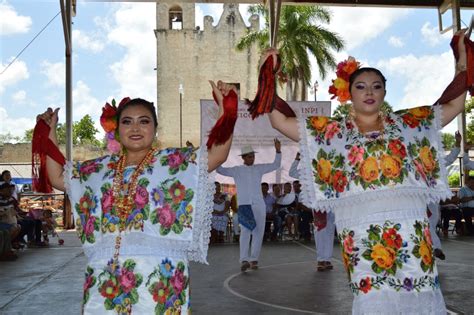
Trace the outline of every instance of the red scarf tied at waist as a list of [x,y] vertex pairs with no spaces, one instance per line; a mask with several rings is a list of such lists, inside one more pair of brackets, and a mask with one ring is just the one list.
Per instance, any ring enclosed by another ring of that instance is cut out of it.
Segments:
[[34,129],[32,143],[32,168],[33,190],[37,192],[46,193],[51,193],[53,190],[50,182],[48,176],[46,161],[48,155],[55,161],[61,165],[64,165],[66,161],[64,156],[56,145],[49,138],[50,128],[43,119],[39,119]]

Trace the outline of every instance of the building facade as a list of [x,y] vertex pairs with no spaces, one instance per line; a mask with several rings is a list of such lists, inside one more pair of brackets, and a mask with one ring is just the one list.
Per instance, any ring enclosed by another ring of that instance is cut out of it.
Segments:
[[253,99],[257,89],[259,50],[255,47],[242,51],[236,51],[236,42],[250,29],[259,30],[259,18],[256,14],[249,19],[249,26],[246,25],[240,13],[238,4],[223,4],[224,9],[221,17],[215,26],[212,16],[204,16],[203,30],[195,26],[195,3],[167,2],[159,2],[157,6],[156,22],[157,62],[157,106],[159,123],[158,132],[158,137],[163,147],[184,145],[187,140],[198,146],[200,142],[200,99],[211,99],[211,89],[208,80],[229,82],[238,84],[240,88],[240,99],[247,98]]

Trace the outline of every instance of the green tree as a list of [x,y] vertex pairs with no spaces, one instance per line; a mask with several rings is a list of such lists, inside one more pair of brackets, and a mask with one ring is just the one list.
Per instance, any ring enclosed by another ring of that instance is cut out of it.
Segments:
[[2,145],[6,143],[15,143],[20,141],[21,139],[22,138],[18,136],[14,136],[9,132],[5,134],[0,134],[0,145]]
[[23,141],[28,143],[32,142],[33,134],[34,129],[33,128],[31,129],[25,130],[25,135],[24,133]]
[[445,150],[450,151],[453,147],[455,143],[455,138],[453,134],[447,133],[442,133],[442,143]]
[[90,144],[100,146],[100,141],[96,139],[95,134],[99,131],[95,127],[90,115],[85,115],[80,121],[73,124],[73,131],[75,143],[73,144]]
[[[293,5],[286,5],[281,8],[280,21],[276,47],[279,51],[282,62],[282,71],[284,79],[281,83],[286,82],[286,100],[296,100],[298,94],[301,95],[301,100],[307,100],[307,88],[310,84],[312,74],[309,53],[315,57],[320,76],[324,79],[329,71],[335,69],[336,63],[332,50],[339,51],[343,48],[344,44],[341,37],[325,28],[322,24],[330,24],[330,11],[323,7],[312,5],[297,6]],[[237,50],[249,49],[255,42],[262,51],[269,47],[269,12],[263,4],[250,6],[248,10],[250,14],[258,14],[265,17],[265,26],[262,30],[250,31],[237,42]]]
[[[339,104],[334,111],[332,117],[335,119],[340,119],[340,118],[348,116],[349,112],[349,110],[352,105],[351,103],[348,103],[344,104]],[[393,112],[393,108],[392,107],[388,102],[384,101],[381,106],[381,109],[383,113],[387,115],[388,114]]]

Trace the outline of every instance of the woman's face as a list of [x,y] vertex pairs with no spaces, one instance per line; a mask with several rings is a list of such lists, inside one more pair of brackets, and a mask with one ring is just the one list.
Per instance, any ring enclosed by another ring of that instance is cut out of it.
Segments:
[[122,145],[129,151],[141,151],[150,149],[155,137],[155,129],[152,115],[148,109],[143,106],[138,105],[134,106],[131,106],[123,110],[119,122],[119,135]]
[[385,87],[382,78],[374,72],[364,72],[355,78],[355,79],[350,91],[352,103],[356,114],[369,115],[378,113],[385,97]]

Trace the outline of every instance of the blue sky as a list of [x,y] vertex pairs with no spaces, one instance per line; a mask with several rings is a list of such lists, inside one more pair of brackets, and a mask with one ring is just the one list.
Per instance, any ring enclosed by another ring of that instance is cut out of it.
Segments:
[[[453,60],[449,45],[451,31],[444,35],[439,34],[437,11],[433,9],[406,9],[329,7],[333,14],[330,28],[344,38],[347,49],[336,54],[338,61],[353,55],[365,65],[381,68],[388,80],[386,100],[396,109],[433,103],[453,76]],[[77,15],[73,20],[73,74],[74,120],[80,120],[85,114],[90,114],[97,122],[102,105],[107,101],[126,95],[146,98],[152,100],[156,99],[156,74],[154,70],[156,62],[156,43],[153,31],[155,27],[155,3],[141,3],[87,2],[78,0]],[[23,136],[25,130],[33,127],[36,115],[48,107],[64,107],[64,39],[60,14],[45,30],[0,77],[0,134],[10,133],[15,136]],[[57,0],[0,0],[0,73],[24,47],[60,10]],[[200,5],[196,8],[196,24],[202,25],[204,15],[212,15],[216,24],[222,10],[222,4]],[[330,100],[327,91],[332,76],[322,81],[314,68],[314,80],[319,80],[318,100]],[[466,24],[469,20],[473,10],[462,10],[462,19]],[[246,22],[248,18],[247,5],[239,5]],[[451,124],[445,131],[452,132],[456,129],[455,124]],[[64,122],[64,109],[60,118]],[[448,17],[445,22],[450,23]]]

